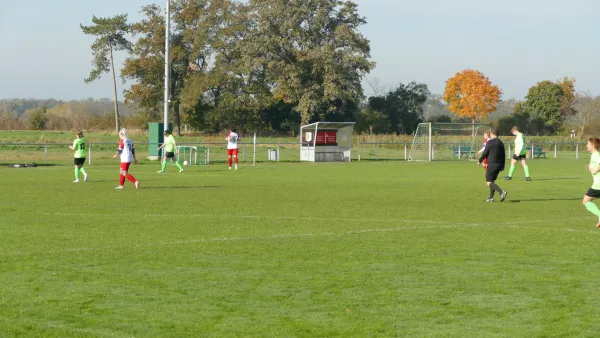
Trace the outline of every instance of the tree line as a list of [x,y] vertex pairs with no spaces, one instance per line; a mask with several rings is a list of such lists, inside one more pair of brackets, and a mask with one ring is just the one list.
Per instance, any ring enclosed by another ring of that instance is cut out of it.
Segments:
[[[351,1],[323,0],[251,0],[246,2],[231,0],[173,0],[171,20],[173,29],[170,36],[171,48],[169,59],[172,66],[170,74],[171,116],[177,134],[183,121],[201,131],[215,132],[234,124],[243,130],[272,128],[280,130],[295,130],[299,124],[322,120],[350,120],[363,96],[361,81],[375,66],[370,57],[370,43],[357,29],[367,22],[358,12],[357,5]],[[113,69],[112,51],[123,50],[129,54],[120,73],[123,80],[131,80],[135,83],[123,91],[126,101],[135,103],[139,114],[149,120],[159,120],[162,114],[166,28],[163,9],[154,3],[142,8],[143,17],[139,22],[127,23],[127,15],[119,15],[109,18],[93,18],[91,26],[80,25],[83,32],[98,37],[91,47],[93,52],[93,67],[87,81],[92,81]],[[130,35],[134,39],[130,41],[125,38]]]
[[[526,100],[520,101],[513,99],[499,101],[494,110],[487,115],[476,118],[476,122],[493,123],[503,135],[509,135],[511,127],[515,125],[530,135],[570,134],[571,130],[575,130],[578,136],[596,135],[600,134],[600,97],[585,93],[574,93],[572,86],[563,80],[557,81],[543,81],[531,87]],[[357,104],[348,114],[348,121],[356,121],[355,131],[359,133],[382,134],[412,134],[419,122],[455,122],[470,123],[472,119],[452,112],[450,107],[440,94],[431,94],[426,84],[412,82],[387,89],[374,88],[375,94]],[[114,124],[114,105],[110,99],[89,99],[73,101],[24,99],[0,100],[0,128],[4,129],[95,130],[109,130]],[[298,129],[301,120],[295,119],[291,103],[277,106],[265,111],[262,132],[282,134],[294,134]],[[119,102],[121,115],[119,121],[129,127],[144,129],[147,125],[146,116],[138,114],[138,108],[132,103]],[[565,89],[557,90],[561,82],[573,96],[564,98]],[[568,78],[568,82],[574,84],[574,80]]]
[[[66,101],[53,99],[10,99],[0,100],[0,128],[12,130],[26,129],[41,130],[73,130],[77,129],[88,130],[109,130],[114,124],[114,106],[113,101],[106,99],[90,99]],[[134,105],[120,102],[122,114],[119,121],[137,126],[141,124],[135,113],[137,109]]]
[[[184,124],[202,132],[215,133],[234,125],[243,131],[255,130],[294,134],[301,124],[319,121],[357,121],[356,132],[412,134],[420,122],[494,122],[505,134],[515,124],[530,134],[540,135],[561,133],[575,127],[581,134],[595,132],[598,112],[597,96],[575,93],[575,79],[567,78],[556,81],[542,81],[531,87],[524,101],[502,100],[502,90],[478,70],[463,70],[448,80],[443,95],[432,94],[426,85],[415,81],[385,89],[369,80],[374,94],[365,99],[361,82],[376,65],[371,59],[369,40],[358,31],[366,22],[353,1],[323,0],[172,0],[170,64],[170,114],[176,135]],[[92,68],[86,82],[94,81],[106,73],[113,76],[113,103],[107,100],[68,102],[49,100],[34,108],[16,100],[0,105],[0,124],[5,128],[25,127],[35,129],[116,128],[124,121],[130,127],[146,128],[147,122],[162,120],[166,29],[163,9],[154,3],[141,8],[142,18],[137,22],[129,23],[126,13],[107,18],[93,17],[90,25],[81,24],[82,33],[97,37],[92,46]],[[117,73],[122,80],[132,84],[123,90],[125,102],[117,102]],[[128,54],[122,68],[116,70],[112,54],[116,51],[124,51]]]
[[[245,2],[232,0],[173,0],[170,62],[172,66],[170,76],[171,114],[176,134],[183,122],[202,132],[216,132],[234,124],[243,130],[267,130],[292,133],[302,124],[321,120],[357,121],[357,132],[382,133],[412,133],[420,121],[448,121],[489,122],[495,119],[498,127],[505,133],[513,125],[518,125],[526,131],[538,135],[559,133],[565,125],[574,123],[582,103],[576,100],[574,79],[566,78],[559,81],[542,81],[530,89],[524,102],[501,101],[502,91],[478,70],[464,70],[447,80],[445,93],[436,100],[425,84],[414,82],[403,84],[384,92],[378,91],[365,101],[361,81],[376,65],[370,58],[370,41],[357,30],[366,23],[366,19],[359,15],[357,5],[351,1],[325,0],[250,0]],[[90,26],[81,25],[82,32],[98,37],[91,47],[94,55],[92,71],[86,81],[93,81],[106,72],[113,71],[112,50],[125,50],[129,54],[120,73],[122,80],[131,80],[135,83],[123,91],[127,102],[136,103],[138,115],[149,121],[160,119],[162,114],[165,49],[164,41],[166,32],[163,11],[157,4],[142,7],[143,18],[138,22],[129,24],[125,14],[107,18],[93,18]],[[437,109],[443,114],[428,114]]]

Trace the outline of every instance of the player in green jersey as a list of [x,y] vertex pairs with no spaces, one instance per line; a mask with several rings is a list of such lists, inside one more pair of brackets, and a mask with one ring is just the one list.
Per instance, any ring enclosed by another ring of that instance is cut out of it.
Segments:
[[75,179],[72,183],[79,183],[79,177],[80,171],[84,176],[84,181],[88,182],[88,176],[83,166],[85,162],[86,158],[86,140],[84,136],[82,131],[76,131],[76,137],[78,137],[74,140],[73,145],[69,147],[71,150],[75,151],[74,156],[74,165]]
[[593,180],[593,184],[589,190],[585,193],[583,200],[583,204],[587,210],[596,215],[599,219],[596,227],[600,229],[600,209],[592,201],[600,197],[600,154],[598,150],[600,149],[600,139],[596,138],[589,138],[587,145],[587,149],[591,154],[591,159],[589,165],[585,166],[586,170],[592,174]]
[[169,159],[179,168],[179,172],[183,172],[183,168],[177,160],[176,154],[178,153],[178,149],[174,138],[170,131],[167,130],[163,132],[165,138],[163,144],[158,148],[159,152],[164,146],[164,155],[161,170],[157,173],[164,173],[166,169]]
[[514,126],[511,131],[515,137],[515,151],[511,161],[511,166],[509,170],[509,175],[504,178],[507,180],[511,180],[513,175],[516,168],[516,164],[519,160],[525,171],[526,181],[531,181],[529,170],[526,159],[527,151],[525,138],[523,134],[519,132],[518,127]]

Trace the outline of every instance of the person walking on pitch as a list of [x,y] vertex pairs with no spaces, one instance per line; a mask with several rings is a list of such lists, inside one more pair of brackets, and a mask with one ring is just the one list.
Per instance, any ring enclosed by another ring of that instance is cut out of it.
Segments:
[[120,140],[117,152],[112,158],[120,157],[120,175],[119,186],[116,187],[116,189],[123,189],[124,185],[126,179],[135,184],[136,191],[140,186],[140,182],[133,177],[129,172],[129,168],[132,162],[136,164],[138,163],[135,155],[135,151],[133,142],[127,137],[127,131],[124,127],[119,133]]
[[178,154],[178,149],[175,140],[174,136],[172,135],[170,131],[167,130],[163,132],[165,138],[164,143],[158,148],[159,152],[164,146],[164,155],[161,170],[157,173],[165,173],[169,158],[179,169],[179,173],[183,172],[183,168],[176,158],[176,154]]
[[511,180],[513,175],[516,168],[516,164],[519,160],[523,166],[526,178],[525,181],[531,181],[530,174],[526,159],[527,152],[525,138],[523,134],[519,131],[518,127],[514,126],[511,130],[512,133],[515,137],[515,151],[513,157],[511,161],[511,165],[508,176],[505,177],[506,180]]
[[76,138],[73,142],[73,145],[69,147],[69,149],[75,151],[74,156],[74,167],[75,179],[72,183],[79,183],[79,175],[81,172],[84,176],[84,181],[87,182],[88,180],[88,175],[83,167],[86,159],[86,139],[84,136],[82,131],[76,131]]
[[486,202],[494,202],[494,195],[497,191],[500,195],[500,202],[503,202],[507,196],[507,191],[501,189],[495,182],[500,172],[505,169],[505,148],[503,142],[497,138],[498,132],[493,130],[490,135],[490,139],[487,143],[485,148],[477,165],[481,165],[486,158],[488,163],[485,176],[486,178],[486,183],[489,188],[490,193],[489,198],[484,201]]
[[600,147],[600,139],[596,138],[589,138],[587,145],[587,149],[591,154],[590,164],[585,166],[585,169],[590,172],[593,178],[593,183],[590,189],[586,193],[583,198],[583,204],[587,210],[598,217],[598,222],[596,227],[600,229],[600,210],[594,202],[592,201],[600,197],[600,155],[599,151]]

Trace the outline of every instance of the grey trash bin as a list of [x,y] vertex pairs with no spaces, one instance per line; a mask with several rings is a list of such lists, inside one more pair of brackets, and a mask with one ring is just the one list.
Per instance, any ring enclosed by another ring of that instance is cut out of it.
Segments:
[[271,161],[276,161],[278,160],[278,156],[277,151],[276,149],[268,149],[268,160]]

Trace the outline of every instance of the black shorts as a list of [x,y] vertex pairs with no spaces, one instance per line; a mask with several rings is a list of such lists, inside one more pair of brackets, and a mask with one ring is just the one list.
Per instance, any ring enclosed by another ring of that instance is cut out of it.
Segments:
[[486,182],[492,182],[496,181],[499,175],[503,168],[498,164],[492,163],[494,164],[488,164],[488,167],[485,173],[486,178]]
[[175,156],[174,152],[166,152],[165,155],[166,158],[175,158]]
[[526,155],[515,155],[517,154],[513,155],[513,160],[520,161],[526,159]]
[[74,165],[80,166],[84,164],[86,159],[87,158],[74,158]]
[[597,190],[590,188],[586,193],[585,195],[589,197],[598,198],[600,198],[600,190]]

